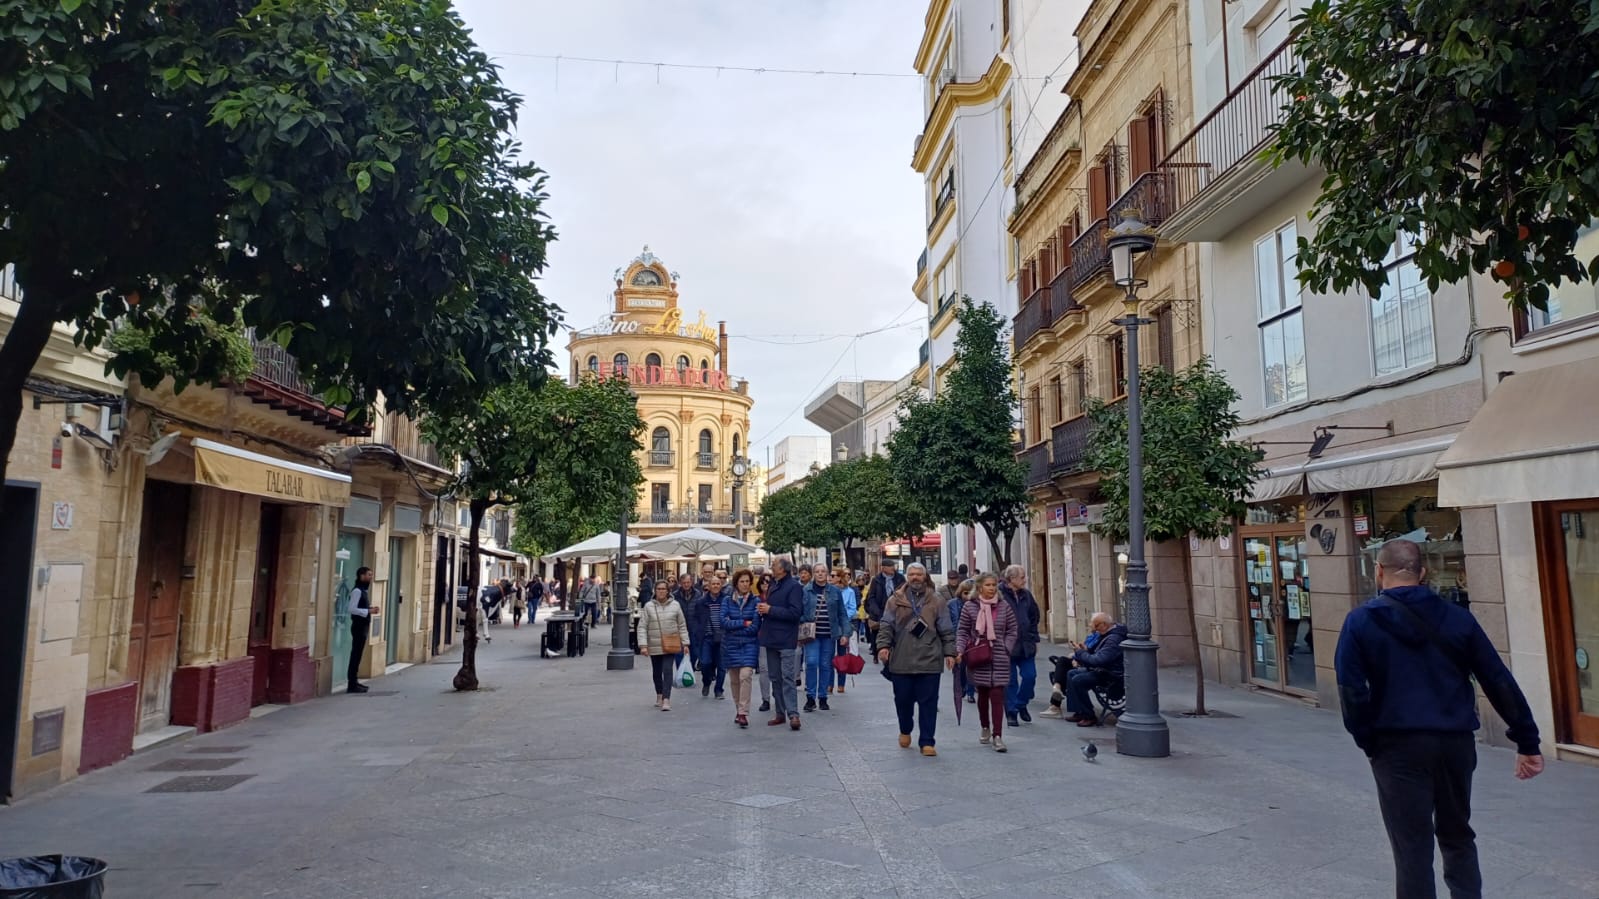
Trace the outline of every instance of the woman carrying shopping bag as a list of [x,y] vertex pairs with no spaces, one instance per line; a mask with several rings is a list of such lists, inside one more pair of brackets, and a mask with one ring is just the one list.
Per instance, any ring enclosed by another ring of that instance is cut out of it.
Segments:
[[675,673],[674,667],[678,657],[691,649],[686,616],[678,603],[671,598],[669,585],[663,580],[656,583],[654,599],[642,608],[638,626],[637,640],[640,653],[650,657],[656,695],[656,709],[670,711],[670,697]]

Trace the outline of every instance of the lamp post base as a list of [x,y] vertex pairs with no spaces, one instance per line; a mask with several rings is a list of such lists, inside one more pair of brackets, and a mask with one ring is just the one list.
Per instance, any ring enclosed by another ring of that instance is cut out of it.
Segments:
[[607,656],[607,671],[632,670],[634,667],[634,654],[629,651],[612,649]]
[[1122,644],[1128,706],[1126,713],[1118,717],[1116,728],[1116,747],[1119,754],[1142,758],[1164,758],[1170,756],[1170,736],[1168,726],[1158,709],[1157,643],[1148,639],[1127,639]]

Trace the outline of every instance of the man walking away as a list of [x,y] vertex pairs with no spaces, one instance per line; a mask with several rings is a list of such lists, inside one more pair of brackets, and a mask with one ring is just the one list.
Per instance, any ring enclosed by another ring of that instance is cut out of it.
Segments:
[[1482,881],[1470,818],[1470,795],[1476,760],[1474,732],[1479,726],[1472,677],[1507,725],[1506,735],[1517,747],[1514,775],[1519,779],[1533,778],[1543,770],[1538,729],[1524,695],[1473,615],[1465,608],[1445,601],[1426,585],[1419,544],[1397,538],[1383,545],[1375,563],[1380,595],[1347,615],[1334,654],[1344,725],[1369,758],[1376,783],[1381,814],[1389,836],[1396,872],[1396,895],[1402,899],[1434,898],[1433,843],[1435,837],[1443,859],[1444,879],[1453,899],[1481,899]]
[[538,609],[542,606],[545,595],[545,587],[542,578],[535,576],[528,580],[525,587],[526,595],[526,603],[528,615],[528,621],[531,627],[536,618]]
[[867,619],[868,639],[875,643],[877,634],[887,601],[898,590],[906,583],[905,576],[898,573],[896,560],[885,558],[881,561],[879,574],[874,576],[867,589],[865,599],[865,606]]
[[371,609],[373,604],[372,587],[373,572],[369,567],[360,567],[356,573],[356,582],[349,595],[349,609],[352,641],[347,671],[347,693],[367,693],[369,688],[359,683],[358,676],[362,659],[369,639]]
[[1031,723],[1032,719],[1027,706],[1034,697],[1036,682],[1036,663],[1037,647],[1040,641],[1040,609],[1032,593],[1026,587],[1026,573],[1022,566],[1012,564],[1005,569],[1002,590],[1005,601],[1011,604],[1017,621],[1018,633],[1016,645],[1011,655],[1011,677],[1006,693],[1007,724],[1013,728],[1018,727],[1018,720]]
[[913,562],[907,568],[908,581],[887,601],[875,641],[879,662],[885,665],[892,683],[900,733],[899,746],[910,748],[912,726],[919,724],[918,740],[923,756],[937,756],[935,745],[938,696],[942,670],[955,667],[956,642],[946,606],[938,597],[921,562]]
[[773,572],[777,576],[765,601],[756,607],[762,621],[759,637],[772,690],[773,716],[768,722],[769,726],[781,725],[786,719],[792,731],[801,728],[795,680],[797,665],[798,630],[805,604],[804,591],[793,573],[793,563],[786,555],[773,559]]

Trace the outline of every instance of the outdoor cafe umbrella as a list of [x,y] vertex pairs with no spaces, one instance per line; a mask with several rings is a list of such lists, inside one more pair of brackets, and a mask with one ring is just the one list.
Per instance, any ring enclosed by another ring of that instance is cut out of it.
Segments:
[[641,550],[659,553],[667,557],[691,557],[696,558],[705,556],[724,557],[739,554],[750,554],[760,551],[755,545],[703,528],[692,528],[643,541],[640,545]]
[[[561,559],[574,561],[593,560],[610,560],[614,558],[619,547],[620,535],[613,531],[608,531],[544,556],[545,560]],[[642,549],[639,541],[630,535],[627,546],[630,559]]]

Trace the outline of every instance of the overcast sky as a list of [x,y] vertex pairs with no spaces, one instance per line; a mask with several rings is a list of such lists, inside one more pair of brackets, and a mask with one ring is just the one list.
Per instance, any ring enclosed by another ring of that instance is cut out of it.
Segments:
[[[750,437],[758,461],[764,461],[765,447],[788,435],[823,433],[803,419],[803,406],[820,388],[840,378],[899,378],[913,367],[925,330],[925,310],[911,294],[916,259],[924,245],[921,179],[909,166],[913,138],[921,126],[920,84],[916,78],[832,77],[704,71],[532,58],[531,54],[689,64],[914,73],[912,66],[926,0],[456,0],[479,44],[498,59],[508,84],[524,97],[519,136],[529,157],[549,173],[549,212],[559,234],[542,287],[576,327],[596,322],[609,310],[613,272],[648,246],[679,276],[686,319],[704,308],[708,319],[729,322],[731,373],[748,378],[755,398]],[[852,341],[850,336],[896,322],[910,325]],[[830,337],[804,346],[790,341]]]

